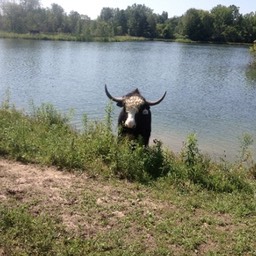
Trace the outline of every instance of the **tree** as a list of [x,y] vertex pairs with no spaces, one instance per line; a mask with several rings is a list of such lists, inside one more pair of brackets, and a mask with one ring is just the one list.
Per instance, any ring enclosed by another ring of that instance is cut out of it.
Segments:
[[94,36],[101,37],[109,37],[114,36],[113,31],[113,30],[112,26],[108,23],[104,21],[103,21],[100,20],[95,23],[94,34]]
[[212,40],[213,28],[213,22],[214,20],[212,14],[207,11],[201,11],[200,14],[200,16],[202,24],[203,27],[201,32],[202,34],[202,38],[205,42],[206,41]]
[[126,10],[127,18],[128,34],[132,36],[138,36],[153,37],[156,32],[156,22],[154,21],[153,10],[149,8],[144,5],[139,5],[135,4],[131,6],[129,6]]
[[26,11],[30,11],[35,10],[39,8],[40,8],[40,1],[38,0],[20,0],[20,4],[22,8]]
[[255,13],[251,12],[251,13],[244,15],[241,24],[241,30],[242,36],[245,42],[250,43],[252,43],[256,38],[256,11]]
[[173,34],[170,28],[169,24],[165,23],[167,24],[164,24],[158,23],[156,27],[157,33],[157,37],[159,38],[168,39],[173,38]]
[[126,12],[123,10],[119,10],[118,8],[114,10],[114,15],[113,19],[115,30],[115,35],[124,35],[128,33],[127,20]]
[[148,14],[147,19],[147,25],[145,33],[144,31],[144,36],[147,37],[152,38],[156,37],[157,34],[156,29],[156,25],[157,25],[156,21],[156,17],[153,13],[152,11],[152,14]]
[[76,34],[80,34],[81,32],[81,17],[79,13],[75,11],[71,11],[68,17],[68,29],[70,33]]
[[213,24],[213,20],[209,12],[207,11],[199,10],[192,8],[185,13],[185,14],[182,18],[181,23],[182,21],[183,30],[183,34],[188,37],[192,40],[199,41],[204,41],[209,40],[210,36],[211,38]]
[[163,11],[161,15],[157,15],[156,18],[157,16],[157,23],[160,24],[158,23],[163,24],[168,20],[168,12]]
[[52,32],[61,32],[64,27],[64,22],[63,24],[64,18],[64,10],[60,5],[56,4],[52,4],[50,11],[49,9],[48,17],[49,31]]
[[214,26],[213,39],[219,41],[229,41],[238,40],[239,36],[239,31],[242,20],[242,17],[239,12],[239,8],[234,5],[232,5],[228,7],[222,5],[218,5],[212,9],[211,12],[213,16],[214,20],[213,25]]
[[238,26],[240,25],[242,20],[242,16],[239,11],[239,7],[235,6],[236,5],[232,5],[228,7],[231,11],[232,17],[232,24],[234,25],[238,25]]
[[4,25],[6,31],[13,32],[21,33],[25,32],[24,23],[24,18],[23,11],[21,6],[15,3],[10,2],[6,2],[2,4],[2,9],[3,15],[5,19]]
[[169,37],[167,38],[175,38],[175,35],[179,34],[178,33],[179,24],[181,19],[181,17],[175,17],[168,19],[166,22],[168,30]]
[[110,8],[106,8],[106,7],[102,9],[99,17],[100,19],[106,22],[108,22],[112,20],[114,15],[114,9]]
[[200,32],[203,26],[200,17],[199,12],[197,9],[191,8],[185,14],[182,19],[183,27],[183,34],[193,40],[201,40],[199,39],[200,35]]

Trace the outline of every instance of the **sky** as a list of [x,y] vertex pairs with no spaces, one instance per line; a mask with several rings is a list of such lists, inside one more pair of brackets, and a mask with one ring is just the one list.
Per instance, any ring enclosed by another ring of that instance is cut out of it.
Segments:
[[88,15],[91,19],[95,19],[99,16],[101,11],[103,7],[117,8],[121,9],[125,9],[129,6],[133,5],[134,3],[139,4],[143,4],[152,9],[154,13],[158,14],[162,14],[163,11],[168,12],[168,17],[179,16],[185,13],[188,9],[193,8],[199,9],[206,10],[210,11],[211,9],[219,4],[226,6],[234,5],[240,8],[240,14],[246,14],[252,12],[256,12],[256,0],[83,0],[40,0],[41,4],[43,8],[50,7],[53,2],[61,6],[67,14],[71,11],[77,11],[78,13]]

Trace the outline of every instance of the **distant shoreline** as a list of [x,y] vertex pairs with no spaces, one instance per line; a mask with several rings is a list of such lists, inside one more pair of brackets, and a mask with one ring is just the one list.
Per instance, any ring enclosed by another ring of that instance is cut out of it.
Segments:
[[170,42],[189,43],[217,44],[238,45],[246,45],[251,46],[254,44],[245,43],[223,42],[207,42],[193,41],[189,39],[172,39],[150,38],[140,37],[128,36],[124,36],[102,37],[88,37],[80,35],[75,35],[64,33],[40,33],[36,34],[24,33],[19,34],[21,33],[6,32],[0,31],[0,38],[15,39],[39,40],[52,41],[63,41],[86,42],[130,42],[135,41],[133,42],[154,41]]
[[172,42],[177,41],[191,43],[194,41],[188,39],[184,39],[170,40],[171,39],[165,40],[157,38],[148,38],[142,37],[128,36],[124,36],[102,37],[91,37],[80,35],[74,35],[66,33],[39,33],[35,34],[27,33],[17,33],[0,31],[0,38],[19,39],[41,40],[65,41],[89,42],[116,42],[137,41],[168,41]]

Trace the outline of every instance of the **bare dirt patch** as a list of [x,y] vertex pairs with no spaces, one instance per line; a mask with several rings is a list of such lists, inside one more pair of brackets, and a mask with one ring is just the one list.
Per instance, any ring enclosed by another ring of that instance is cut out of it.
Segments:
[[150,223],[145,222],[153,216],[158,216],[161,221],[160,213],[169,205],[156,199],[151,199],[146,188],[137,184],[115,180],[104,180],[104,178],[90,178],[85,174],[60,171],[56,168],[52,167],[43,167],[39,165],[25,164],[4,159],[0,159],[0,196],[1,202],[9,207],[24,206],[29,209],[30,213],[35,216],[46,215],[60,220],[71,237],[79,236],[85,239],[91,239],[102,234],[123,234],[122,239],[128,244],[135,241],[139,238],[143,243],[148,245],[147,250],[153,250],[156,246],[154,238],[149,229],[143,225],[154,225]]
[[204,209],[190,209],[183,204],[174,203],[169,200],[160,200],[149,188],[133,183],[112,179],[107,180],[102,177],[91,178],[85,174],[61,171],[56,168],[30,164],[25,164],[0,158],[0,203],[8,207],[24,206],[34,216],[49,216],[59,220],[71,238],[77,236],[86,240],[104,236],[110,247],[116,247],[117,240],[125,248],[132,246],[136,247],[140,246],[144,252],[153,252],[159,249],[159,245],[169,249],[175,255],[182,255],[188,253],[192,255],[202,255],[223,249],[224,237],[231,235],[230,241],[237,237],[236,233],[244,226],[236,222],[230,214],[213,213]]
[[61,190],[65,188],[69,188],[71,185],[71,181],[74,175],[61,172],[58,171],[54,168],[47,168],[39,166],[33,165],[26,165],[16,162],[1,159],[0,164],[0,178],[1,182],[0,189],[0,197],[7,200],[8,198],[14,197],[19,200],[26,202],[32,197],[37,197],[43,200],[49,201],[56,200],[57,205],[59,203],[57,199],[61,199],[60,194]]
[[0,159],[0,198],[3,203],[17,205],[26,205],[34,215],[46,214],[58,215],[61,220],[67,228],[77,232],[79,227],[84,226],[84,232],[88,234],[96,232],[96,229],[110,229],[119,222],[136,208],[140,209],[142,215],[152,211],[158,211],[167,206],[155,202],[146,196],[146,189],[141,189],[135,184],[127,183],[116,181],[112,184],[107,181],[90,178],[85,174],[77,174],[58,170],[57,168],[51,167],[43,167],[38,165],[24,164],[8,160]]

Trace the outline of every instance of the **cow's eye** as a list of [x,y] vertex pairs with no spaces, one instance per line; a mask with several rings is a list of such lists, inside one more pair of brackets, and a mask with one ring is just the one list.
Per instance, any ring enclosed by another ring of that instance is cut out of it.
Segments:
[[142,112],[143,115],[148,115],[149,111],[146,109],[145,108]]

